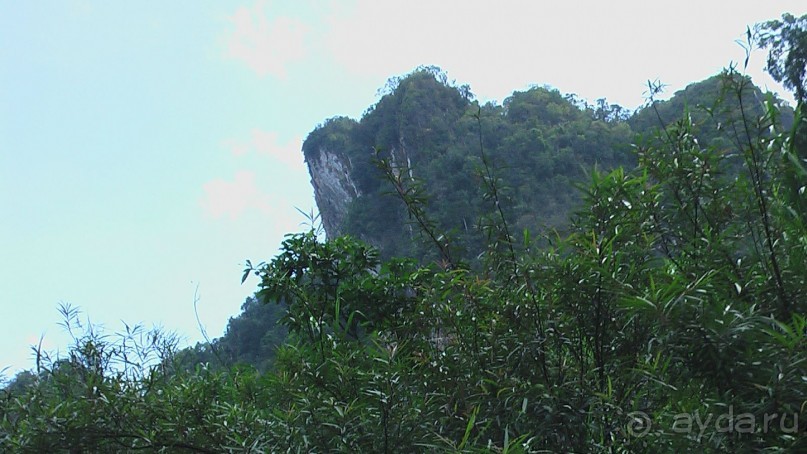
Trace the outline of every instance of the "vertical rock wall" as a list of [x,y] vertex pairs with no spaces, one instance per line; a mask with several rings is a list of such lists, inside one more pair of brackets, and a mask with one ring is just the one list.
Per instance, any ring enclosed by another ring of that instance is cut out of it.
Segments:
[[350,175],[351,169],[351,160],[336,150],[331,150],[323,147],[318,149],[316,153],[312,153],[306,157],[317,204],[325,231],[328,238],[333,238],[342,234],[342,225],[352,201],[361,194]]

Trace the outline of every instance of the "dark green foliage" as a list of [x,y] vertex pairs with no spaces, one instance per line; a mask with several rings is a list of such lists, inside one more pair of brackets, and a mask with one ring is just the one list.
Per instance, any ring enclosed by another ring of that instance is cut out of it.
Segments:
[[[790,14],[784,14],[781,21],[776,20],[758,24],[755,28],[756,43],[761,47],[769,49],[767,69],[774,79],[782,83],[786,87],[794,91],[799,104],[795,121],[797,126],[791,135],[789,146],[785,147],[783,191],[791,204],[796,206],[802,213],[807,211],[807,199],[804,188],[805,173],[804,166],[807,160],[807,14],[798,18]],[[807,218],[802,217],[800,222],[807,223]]]
[[[429,260],[381,259],[379,250],[347,235],[322,241],[313,231],[288,236],[275,259],[246,269],[260,278],[257,302],[247,301],[243,311],[257,317],[259,307],[272,307],[290,333],[275,353],[274,366],[263,373],[244,367],[189,369],[175,359],[172,338],[130,329],[117,339],[89,329],[78,335],[67,359],[41,361],[38,373],[19,376],[20,384],[0,392],[0,450],[15,452],[480,452],[805,452],[807,448],[807,228],[804,209],[790,190],[795,177],[807,181],[796,136],[800,127],[783,124],[782,108],[774,97],[754,97],[748,80],[729,69],[717,83],[721,92],[703,118],[687,112],[635,146],[637,166],[590,172],[566,234],[534,238],[518,217],[517,189],[507,190],[503,173],[518,179],[518,172],[501,169],[507,139],[517,163],[568,141],[569,154],[586,145],[585,130],[603,127],[617,136],[625,126],[619,111],[603,105],[590,116],[551,90],[535,89],[514,95],[503,107],[482,106],[458,119],[473,154],[448,146],[444,159],[471,163],[480,200],[469,202],[482,216],[477,233],[483,251],[471,262],[457,256],[457,243],[471,248],[476,240],[448,233],[439,210],[429,210],[424,193],[443,190],[382,149],[373,171],[385,178],[411,228],[409,236],[432,250]],[[232,320],[227,334],[243,343],[259,343],[261,328]],[[394,80],[388,104],[403,84],[438,83],[431,69],[418,78]],[[596,140],[580,162],[609,161]],[[701,139],[707,121],[718,118],[722,126]],[[311,140],[335,140],[324,127]],[[559,154],[549,158],[554,169],[566,166]],[[65,310],[68,328],[75,327],[75,313]],[[337,120],[349,132],[365,126]],[[535,133],[525,133],[514,124],[534,125]],[[491,140],[490,131],[512,130]]]
[[230,318],[224,335],[210,342],[198,343],[193,347],[178,352],[175,362],[191,370],[201,363],[213,368],[226,368],[239,364],[250,365],[261,371],[269,369],[273,363],[276,350],[286,339],[287,327],[279,322],[286,313],[285,307],[280,305],[267,305],[259,303],[255,298],[247,298],[241,308],[241,312],[238,316]]
[[755,27],[757,43],[761,48],[769,48],[767,68],[772,77],[794,92],[798,101],[804,103],[807,99],[807,15],[796,17],[788,13],[782,15],[782,20],[773,20],[759,24]]
[[[627,121],[637,133],[647,135],[659,127],[666,127],[680,120],[683,113],[691,125],[691,133],[704,146],[713,146],[725,153],[736,147],[732,142],[735,136],[743,132],[737,129],[741,124],[742,118],[738,118],[742,111],[749,117],[759,117],[765,113],[762,103],[766,95],[753,85],[748,77],[731,70],[728,70],[703,81],[691,84],[666,101],[656,101],[655,97],[661,89],[660,85],[650,84],[649,89],[651,93],[649,106],[638,111]],[[776,99],[777,106],[782,116],[780,120],[784,127],[789,127],[792,123],[792,110]],[[742,97],[729,92],[738,86],[742,86]],[[738,168],[740,157],[733,156],[736,160]]]
[[[331,150],[343,150],[347,149],[350,143],[350,135],[357,123],[349,118],[343,117],[335,117],[328,120],[323,124],[314,129],[309,135],[306,140],[306,149],[313,153],[317,153],[323,148]],[[307,160],[317,157],[310,153],[306,155]]]
[[489,208],[483,199],[478,116],[481,120],[483,145],[489,156],[490,164],[498,168],[507,185],[502,187],[500,204],[516,230],[542,231],[547,227],[568,227],[568,212],[580,202],[579,194],[569,187],[572,181],[584,181],[584,174],[595,165],[605,169],[634,164],[628,145],[631,135],[624,110],[601,99],[597,107],[582,104],[573,97],[564,97],[556,90],[538,87],[515,93],[500,106],[474,102],[467,86],[454,87],[437,68],[427,66],[401,78],[392,79],[379,102],[367,111],[358,124],[342,118],[328,121],[310,134],[303,147],[309,161],[325,148],[351,163],[351,177],[362,194],[351,203],[339,232],[353,235],[379,247],[384,257],[401,256],[434,259],[433,250],[422,247],[414,220],[408,217],[406,209],[392,193],[374,162],[379,156],[424,184],[423,196],[432,200],[423,209],[442,231],[452,233],[457,254],[466,260],[472,260],[485,249],[485,235],[477,222]]

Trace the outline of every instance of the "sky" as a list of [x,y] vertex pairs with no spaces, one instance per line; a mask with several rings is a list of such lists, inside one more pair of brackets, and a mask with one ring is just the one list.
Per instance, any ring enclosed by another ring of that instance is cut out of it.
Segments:
[[[782,13],[805,14],[803,1],[512,1],[360,0],[330,1],[150,1],[123,2],[76,0],[26,2],[0,0],[0,368],[7,377],[34,366],[31,346],[40,342],[45,350],[64,353],[69,338],[59,324],[59,304],[69,304],[82,310],[82,318],[113,332],[135,322],[176,332],[188,346],[203,339],[195,316],[211,337],[219,337],[258,283],[255,277],[239,283],[245,260],[264,261],[273,258],[285,234],[306,230],[306,219],[297,210],[317,212],[301,150],[306,134],[329,117],[344,115],[357,118],[379,99],[377,93],[389,77],[405,74],[420,65],[436,65],[482,100],[501,102],[514,91],[545,84],[592,101],[602,98],[632,109],[643,104],[648,79],[666,83],[668,95],[746,58],[739,41],[750,24],[780,17]],[[753,52],[747,71],[758,85],[793,99],[763,72],[765,53]]]

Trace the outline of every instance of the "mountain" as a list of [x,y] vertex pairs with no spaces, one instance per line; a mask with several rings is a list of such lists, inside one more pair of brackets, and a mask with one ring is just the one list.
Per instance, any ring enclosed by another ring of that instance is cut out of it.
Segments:
[[[367,110],[359,121],[342,116],[329,119],[309,133],[303,148],[324,230],[330,239],[347,233],[379,247],[384,256],[436,259],[432,246],[422,241],[419,227],[413,226],[402,203],[374,161],[386,157],[420,181],[430,197],[427,210],[443,232],[450,232],[456,246],[470,263],[486,244],[483,214],[491,211],[491,201],[484,195],[482,152],[487,156],[501,186],[504,213],[517,234],[567,228],[581,200],[581,189],[593,169],[606,170],[619,166],[633,168],[637,163],[637,154],[629,145],[634,142],[667,140],[653,133],[661,127],[673,124],[687,111],[698,139],[719,148],[733,149],[724,129],[740,109],[734,96],[723,96],[728,88],[723,75],[716,75],[677,92],[667,100],[656,101],[633,113],[600,99],[593,105],[545,86],[514,93],[501,104],[475,102],[467,86],[455,86],[438,68],[426,67],[390,81],[378,103]],[[190,365],[198,363],[223,364],[248,363],[264,371],[273,361],[275,347],[286,337],[286,330],[278,324],[286,309],[281,305],[260,305],[251,297],[242,305],[242,313],[230,319],[225,334],[210,344],[201,343],[179,355],[182,363]],[[755,115],[762,114],[761,102],[766,96],[749,82],[742,96]],[[727,156],[728,167],[738,170],[742,160],[737,156]],[[792,109],[782,108],[783,123],[792,124]]]
[[[704,144],[727,140],[717,131],[740,109],[737,101],[721,103],[728,86],[719,74],[675,93],[669,100],[650,103],[634,113],[600,99],[594,105],[549,87],[536,86],[525,91],[516,91],[501,104],[476,102],[468,87],[452,84],[438,68],[424,66],[403,77],[391,79],[378,103],[367,110],[359,120],[335,116],[313,129],[302,146],[325,232],[331,238],[347,233],[379,247],[384,256],[436,257],[424,246],[400,198],[390,194],[393,189],[376,165],[379,158],[387,158],[393,167],[406,170],[413,183],[422,184],[423,194],[429,199],[426,210],[440,232],[448,234],[455,248],[470,262],[484,249],[485,223],[482,214],[490,211],[491,202],[485,176],[489,170],[497,183],[501,208],[512,232],[537,234],[566,229],[582,198],[575,186],[587,183],[587,176],[594,168],[605,171],[621,166],[633,169],[638,159],[630,145],[638,135],[653,138],[653,131],[674,121],[686,110],[690,112],[696,133]],[[762,92],[748,81],[743,96],[755,115],[761,112]]]
[[581,198],[572,185],[585,179],[585,174],[596,166],[605,169],[636,164],[629,146],[632,135],[626,110],[600,101],[599,106],[592,106],[547,87],[534,87],[526,91],[514,93],[501,104],[475,102],[468,86],[454,86],[436,67],[419,68],[405,77],[391,80],[384,96],[357,121],[343,117],[330,118],[310,133],[303,146],[324,228],[329,237],[350,234],[379,247],[386,256],[428,257],[428,252],[421,247],[402,203],[389,195],[391,188],[375,164],[377,159],[386,157],[394,167],[405,170],[413,180],[421,181],[430,201],[428,211],[441,231],[451,233],[457,247],[470,259],[478,254],[484,242],[479,216],[488,210],[483,176],[488,170],[502,181],[504,213],[517,231],[567,227],[569,213]]

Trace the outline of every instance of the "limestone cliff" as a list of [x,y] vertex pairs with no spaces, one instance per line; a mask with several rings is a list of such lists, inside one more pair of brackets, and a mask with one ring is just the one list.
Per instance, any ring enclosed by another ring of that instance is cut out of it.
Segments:
[[341,227],[351,202],[361,194],[350,176],[350,159],[337,150],[319,149],[312,160],[308,161],[308,171],[311,176],[311,184],[314,188],[314,195],[326,235],[330,238],[343,234]]
[[351,204],[362,192],[354,179],[354,167],[351,156],[353,139],[351,135],[358,122],[345,117],[337,117],[326,121],[309,134],[303,145],[303,151],[308,168],[322,224],[328,237],[332,238],[345,233],[344,223]]
[[350,160],[342,150],[330,149],[322,147],[306,154],[306,158],[317,205],[320,213],[321,220],[327,236],[331,238],[343,234],[342,226],[350,205],[354,199],[361,195],[361,194],[351,177],[352,166]]

